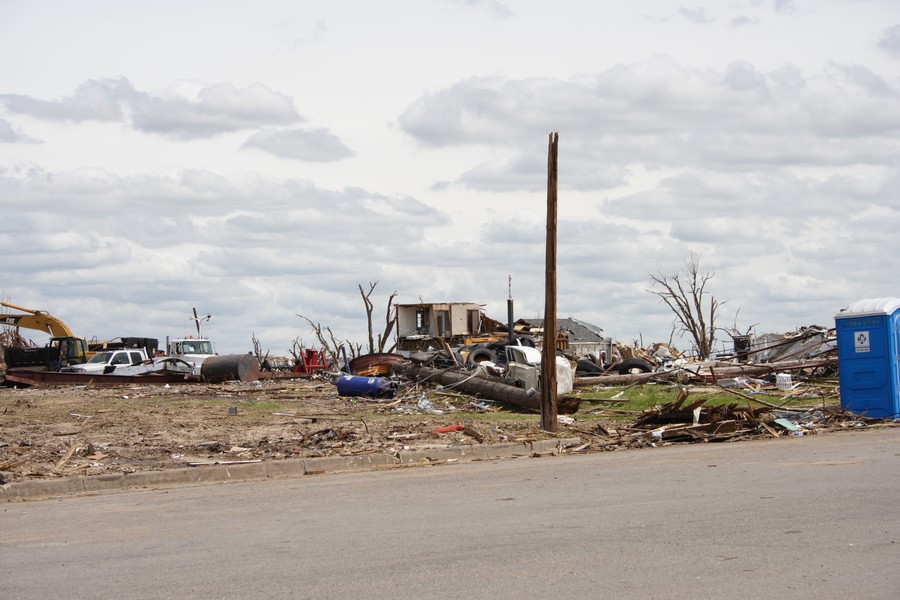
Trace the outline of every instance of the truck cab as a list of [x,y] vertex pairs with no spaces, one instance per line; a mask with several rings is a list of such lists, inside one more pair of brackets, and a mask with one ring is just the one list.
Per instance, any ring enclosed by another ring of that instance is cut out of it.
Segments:
[[[506,377],[515,385],[527,391],[533,390],[539,392],[542,384],[541,373],[542,351],[525,346],[508,345],[505,349],[507,358]],[[570,394],[574,387],[574,376],[572,368],[566,357],[555,355],[556,365],[557,394]]]
[[192,365],[198,373],[203,362],[208,358],[215,355],[212,342],[206,338],[181,338],[168,341],[167,356],[179,358]]

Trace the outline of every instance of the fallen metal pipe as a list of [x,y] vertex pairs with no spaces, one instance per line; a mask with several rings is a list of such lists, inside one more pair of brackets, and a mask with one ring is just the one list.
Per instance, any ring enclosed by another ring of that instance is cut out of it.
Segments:
[[[541,410],[540,394],[523,389],[496,379],[485,379],[477,377],[472,377],[472,373],[462,373],[455,371],[436,369],[419,365],[411,361],[396,364],[392,367],[394,372],[420,382],[428,381],[452,387],[467,394],[478,395],[487,399],[506,403],[530,410]],[[580,399],[571,397],[558,397],[558,413],[563,414],[572,414],[578,411]]]

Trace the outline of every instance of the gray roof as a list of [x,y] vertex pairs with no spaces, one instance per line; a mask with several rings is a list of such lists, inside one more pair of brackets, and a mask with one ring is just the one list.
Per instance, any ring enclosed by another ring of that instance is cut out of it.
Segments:
[[[570,335],[570,341],[574,343],[590,343],[603,341],[606,339],[601,328],[591,324],[570,317],[557,319],[557,326],[560,331],[567,331]],[[521,319],[531,325],[539,328],[543,327],[544,319]]]

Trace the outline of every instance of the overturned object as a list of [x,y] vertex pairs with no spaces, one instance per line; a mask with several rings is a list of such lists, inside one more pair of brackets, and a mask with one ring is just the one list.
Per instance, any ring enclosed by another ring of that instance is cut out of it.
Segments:
[[396,385],[386,378],[378,377],[370,377],[350,375],[341,375],[334,383],[340,396],[384,398],[392,398],[396,389]]
[[374,353],[356,357],[349,361],[349,368],[351,373],[355,375],[366,376],[382,376],[388,374],[392,365],[404,360],[403,356],[397,354],[385,353]]

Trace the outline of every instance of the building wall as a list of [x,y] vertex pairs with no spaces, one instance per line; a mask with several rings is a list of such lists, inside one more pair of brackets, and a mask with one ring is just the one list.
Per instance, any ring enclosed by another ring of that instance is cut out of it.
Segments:
[[[469,331],[469,311],[475,311],[480,315],[480,305],[475,303],[438,303],[436,304],[419,304],[397,305],[397,336],[402,339],[408,337],[421,335],[450,337],[455,336],[469,335],[478,331]],[[416,324],[417,320],[416,316],[418,310],[424,310],[425,322],[425,332],[417,331]],[[446,318],[445,331],[439,331],[439,323],[442,314]]]

